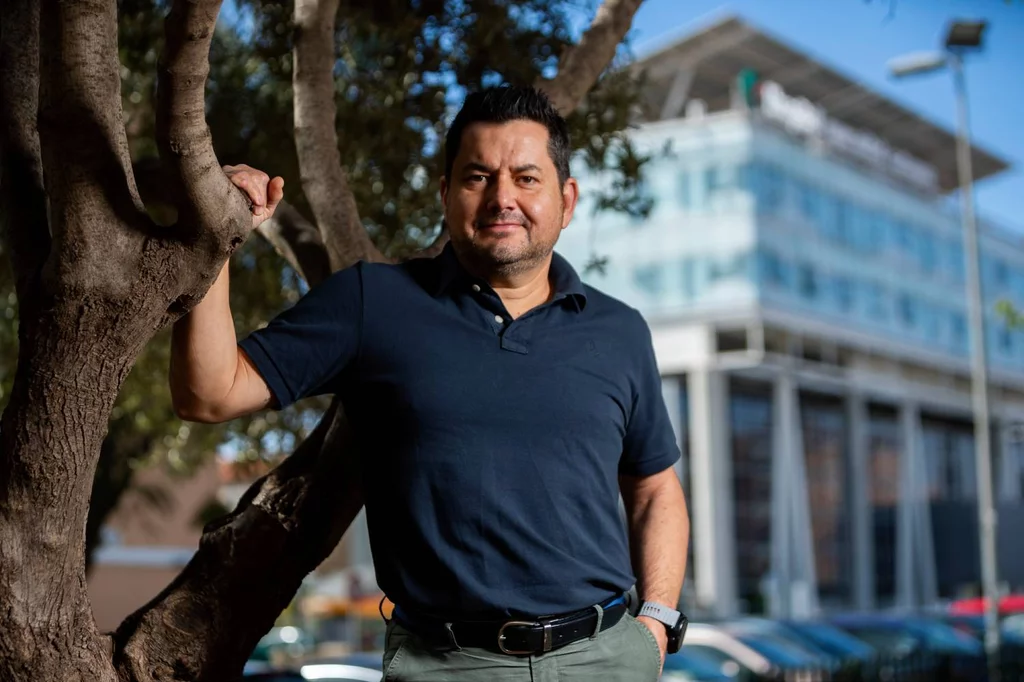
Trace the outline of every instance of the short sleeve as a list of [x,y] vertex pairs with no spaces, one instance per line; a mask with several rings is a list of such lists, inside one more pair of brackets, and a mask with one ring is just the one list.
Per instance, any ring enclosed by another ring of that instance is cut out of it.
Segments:
[[277,408],[282,409],[303,398],[338,392],[337,380],[340,373],[356,359],[359,353],[363,312],[362,267],[358,264],[336,273],[309,291],[294,306],[275,317],[267,326],[248,335],[239,344],[252,361],[274,396]]
[[675,464],[680,455],[675,433],[670,421],[662,390],[661,378],[657,367],[650,330],[643,318],[636,312],[637,323],[630,326],[633,336],[633,348],[635,352],[632,404],[625,435],[623,453],[619,469],[621,474],[636,476],[646,476],[658,473]]

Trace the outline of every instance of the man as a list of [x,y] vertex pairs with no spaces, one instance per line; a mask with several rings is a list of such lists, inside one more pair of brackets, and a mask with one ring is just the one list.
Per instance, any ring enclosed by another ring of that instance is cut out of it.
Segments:
[[[307,395],[339,394],[365,456],[363,488],[378,584],[397,606],[388,627],[384,679],[420,682],[478,680],[657,681],[670,638],[676,647],[684,622],[675,610],[684,574],[688,527],[685,502],[673,466],[679,455],[661,392],[649,331],[638,312],[582,283],[569,264],[552,252],[561,230],[569,226],[580,192],[569,172],[570,143],[565,123],[541,92],[508,86],[470,95],[447,134],[445,172],[440,191],[451,242],[439,257],[394,266],[361,263],[333,275],[269,325],[236,345],[228,303],[227,268],[202,302],[174,327],[171,392],[184,419],[222,421],[270,406],[280,409]],[[283,184],[247,167],[226,168],[233,182],[253,199],[255,224],[272,214]],[[645,605],[636,619],[626,612],[624,596],[634,583]],[[628,539],[619,514],[620,487],[628,518]]]

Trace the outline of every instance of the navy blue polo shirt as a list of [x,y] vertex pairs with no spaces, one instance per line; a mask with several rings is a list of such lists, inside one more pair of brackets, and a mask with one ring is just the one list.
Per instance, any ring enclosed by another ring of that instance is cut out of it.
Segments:
[[551,269],[553,300],[513,320],[492,288],[463,270],[449,245],[438,257],[394,265],[360,263],[333,275],[272,322],[240,342],[282,408],[308,395],[340,395],[360,446],[370,540],[378,583],[388,597],[407,611],[455,619],[548,615],[581,609],[628,589],[634,583],[626,532],[619,513],[618,475],[646,476],[673,466],[679,453],[663,399],[649,329],[637,311],[581,282],[572,267],[556,253]]

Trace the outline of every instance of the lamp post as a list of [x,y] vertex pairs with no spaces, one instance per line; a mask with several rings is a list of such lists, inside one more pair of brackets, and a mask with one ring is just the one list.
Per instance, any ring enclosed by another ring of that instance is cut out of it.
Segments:
[[989,680],[996,681],[999,677],[998,661],[999,645],[998,601],[996,543],[996,514],[994,503],[991,456],[991,422],[989,412],[984,301],[982,291],[978,231],[974,208],[968,111],[963,65],[964,53],[981,49],[983,33],[987,25],[985,21],[955,21],[950,25],[943,51],[912,54],[890,61],[889,70],[895,77],[905,77],[948,68],[953,77],[957,111],[957,166],[961,197],[962,223],[964,236],[967,303],[971,344],[971,376],[974,429],[982,585],[985,607],[985,645],[990,671]]

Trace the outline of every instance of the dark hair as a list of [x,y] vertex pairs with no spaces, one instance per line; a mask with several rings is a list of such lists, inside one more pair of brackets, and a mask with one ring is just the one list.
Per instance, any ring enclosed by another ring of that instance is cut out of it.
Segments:
[[564,184],[570,175],[569,164],[571,149],[567,123],[554,107],[544,93],[532,87],[501,86],[470,93],[447,131],[445,143],[445,177],[450,183],[454,162],[460,149],[463,133],[468,126],[474,123],[503,123],[521,120],[529,120],[545,125],[549,134],[549,153],[556,168],[560,184]]

